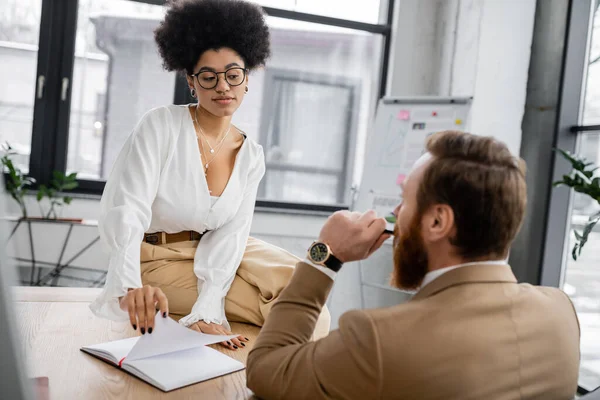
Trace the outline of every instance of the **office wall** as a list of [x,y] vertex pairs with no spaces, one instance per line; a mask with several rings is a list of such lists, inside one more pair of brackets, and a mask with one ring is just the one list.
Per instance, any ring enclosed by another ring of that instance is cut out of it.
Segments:
[[524,111],[527,77],[531,48],[536,0],[399,0],[398,26],[393,45],[391,95],[403,96],[433,95],[450,96],[474,96],[469,130],[478,134],[495,136],[506,143],[514,154],[519,154],[521,138],[521,123]]
[[[512,151],[518,154],[521,135],[520,127],[523,114],[535,5],[535,0],[399,0],[390,68],[389,94],[411,96],[420,95],[439,95],[474,96],[474,101],[471,119],[471,130],[476,133],[493,135],[507,142]],[[252,234],[303,256],[306,248],[317,235],[326,217],[259,212],[255,213]],[[355,265],[347,265],[339,275],[329,301],[333,327],[337,327],[337,320],[344,311],[361,306],[359,274]],[[56,246],[67,231],[61,227],[35,231],[36,255],[56,259],[61,249]],[[63,212],[63,217],[98,218],[98,199],[77,199]],[[80,260],[83,266],[102,265],[106,258],[98,245]],[[94,237],[94,232],[82,232],[74,237],[73,247],[66,250],[65,258]],[[15,239],[16,251],[22,254],[28,253],[28,240],[23,229]],[[382,304],[388,302],[384,292],[372,294]],[[18,209],[13,201],[8,201],[11,214],[18,214]],[[34,199],[29,199],[31,212],[37,209]],[[382,268],[391,268],[390,258]]]

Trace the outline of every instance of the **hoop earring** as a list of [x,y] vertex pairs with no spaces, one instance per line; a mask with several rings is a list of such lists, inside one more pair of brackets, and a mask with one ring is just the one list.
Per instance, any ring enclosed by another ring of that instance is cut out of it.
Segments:
[[246,95],[249,91],[249,90],[248,86],[246,86],[244,92]]
[[193,87],[190,91],[191,96],[194,98],[196,98],[196,92],[194,88]]

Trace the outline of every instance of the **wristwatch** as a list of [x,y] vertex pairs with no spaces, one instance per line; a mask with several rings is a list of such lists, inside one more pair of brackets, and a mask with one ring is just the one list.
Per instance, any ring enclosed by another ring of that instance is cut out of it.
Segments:
[[315,241],[317,242],[313,242],[309,248],[307,257],[312,263],[323,266],[337,273],[341,268],[343,264],[338,258],[333,255],[329,246],[325,243]]

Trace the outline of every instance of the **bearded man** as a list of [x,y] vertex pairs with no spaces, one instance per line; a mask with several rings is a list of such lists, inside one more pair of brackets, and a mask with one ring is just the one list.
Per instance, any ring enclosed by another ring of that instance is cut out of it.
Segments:
[[566,294],[558,289],[518,283],[507,261],[510,247],[522,223],[526,206],[526,189],[524,165],[504,144],[492,138],[451,131],[431,135],[426,144],[426,150],[402,184],[402,204],[397,206],[393,246],[394,270],[391,282],[397,288],[417,291],[409,302],[386,308],[348,311],[340,318],[339,328],[321,340],[311,341],[312,331],[339,270],[345,262],[366,259],[388,239],[385,221],[370,211],[363,214],[344,211],[333,214],[322,228],[318,240],[311,245],[306,260],[298,264],[292,279],[275,304],[248,358],[247,385],[259,397],[270,399],[572,399],[576,391],[579,363],[579,325],[573,306]]

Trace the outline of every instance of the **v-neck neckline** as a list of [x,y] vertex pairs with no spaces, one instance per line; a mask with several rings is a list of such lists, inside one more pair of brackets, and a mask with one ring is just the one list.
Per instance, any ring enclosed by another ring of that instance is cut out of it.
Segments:
[[[191,110],[192,104],[188,104],[185,108],[185,112],[187,116],[188,126],[193,134],[194,144],[197,160],[201,162],[199,163],[201,179],[203,183],[204,193],[210,197],[219,197],[212,205],[212,200],[208,203],[211,203],[210,208],[216,207],[220,200],[227,192],[232,183],[232,179],[237,172],[240,155],[246,146],[247,138],[240,133],[240,135],[244,136],[244,140],[235,157],[234,165],[231,172],[224,189],[219,196],[214,196],[212,195],[208,186],[207,176],[205,174],[203,166],[203,161],[198,144],[198,138],[194,124],[194,121],[191,115]],[[235,127],[239,134],[240,131]]]

